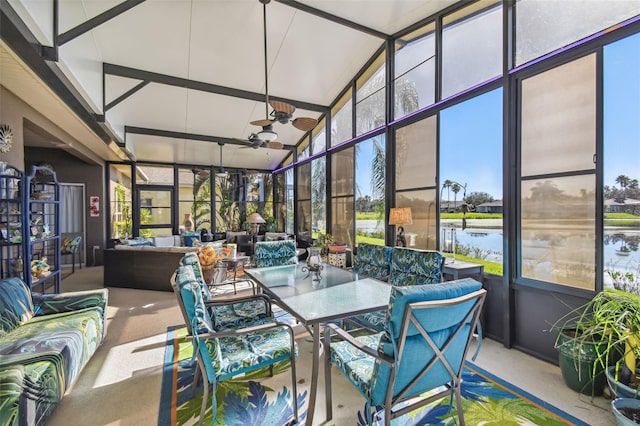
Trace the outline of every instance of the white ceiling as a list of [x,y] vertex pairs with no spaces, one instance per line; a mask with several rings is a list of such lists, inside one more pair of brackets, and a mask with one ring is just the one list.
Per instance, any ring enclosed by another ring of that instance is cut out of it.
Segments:
[[[143,71],[180,79],[175,85],[163,84],[153,75],[150,83],[105,112],[106,123],[139,161],[173,162],[187,164],[218,165],[220,160],[215,137],[244,140],[251,133],[261,130],[250,121],[265,119],[263,45],[263,4],[256,0],[147,0],[61,46],[57,64],[97,114],[103,114],[103,107],[139,84],[142,80],[136,72]],[[310,7],[385,34],[390,35],[449,6],[459,0],[298,0],[273,0],[267,6],[269,96],[287,99],[297,108],[293,117],[319,117],[384,42],[382,38],[315,15],[291,6]],[[223,149],[224,166],[257,169],[274,169],[284,158],[289,150],[246,149],[228,143]],[[60,34],[118,5],[119,1],[103,0],[60,1]],[[48,44],[46,5],[10,0],[11,5],[43,44]],[[259,101],[230,96],[200,90],[184,87],[185,80],[260,94]],[[279,142],[293,147],[305,133],[288,124],[274,123]],[[209,137],[207,141],[125,132],[125,127],[184,133]],[[102,74],[104,63],[124,67],[126,76]],[[321,108],[303,108],[310,104]]]

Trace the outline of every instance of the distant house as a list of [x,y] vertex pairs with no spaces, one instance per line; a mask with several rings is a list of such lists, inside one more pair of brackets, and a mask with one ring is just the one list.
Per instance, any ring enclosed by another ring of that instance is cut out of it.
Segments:
[[477,205],[475,211],[479,213],[498,213],[503,214],[503,205],[502,200],[495,200],[495,201],[483,203],[479,205]]
[[637,200],[629,198],[615,198],[613,199],[606,199],[604,203],[606,212],[617,213],[633,213],[638,210],[640,210],[640,200]]

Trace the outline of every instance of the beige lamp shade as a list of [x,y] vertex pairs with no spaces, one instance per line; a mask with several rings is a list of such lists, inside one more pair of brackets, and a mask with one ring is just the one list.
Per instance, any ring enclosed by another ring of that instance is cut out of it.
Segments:
[[391,208],[389,218],[389,225],[401,225],[412,224],[412,217],[411,208]]
[[256,212],[255,212],[250,215],[249,216],[246,221],[248,223],[255,224],[259,224],[266,223],[266,221],[262,218],[260,214]]

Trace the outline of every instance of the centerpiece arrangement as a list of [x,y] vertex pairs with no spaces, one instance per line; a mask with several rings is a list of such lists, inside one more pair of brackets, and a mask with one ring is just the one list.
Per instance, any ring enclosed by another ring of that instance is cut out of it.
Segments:
[[218,248],[208,245],[203,245],[198,251],[198,255],[203,275],[203,279],[208,283],[215,283],[224,281],[226,278],[226,267],[222,262],[223,259],[228,258],[231,253],[231,248],[226,247]]

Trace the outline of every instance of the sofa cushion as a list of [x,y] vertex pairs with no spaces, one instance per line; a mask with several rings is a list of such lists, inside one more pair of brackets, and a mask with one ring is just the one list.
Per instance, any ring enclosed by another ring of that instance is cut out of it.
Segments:
[[154,237],[153,242],[154,240],[154,245],[157,247],[171,247],[175,245],[175,239],[173,235],[169,236],[160,236]]
[[[31,360],[45,359],[54,363],[57,375],[65,382],[60,384],[63,389],[68,389],[95,351],[102,340],[103,332],[103,314],[101,308],[94,307],[76,311],[35,317],[29,322],[13,330],[13,332],[0,338],[0,353],[3,359],[21,358],[23,363],[27,363]],[[24,358],[26,353],[30,354],[29,360]]]
[[16,277],[3,280],[0,286],[0,313],[1,317],[0,326],[0,338],[4,335],[10,333],[19,326],[28,322],[34,315],[34,307],[30,291],[24,282]]

